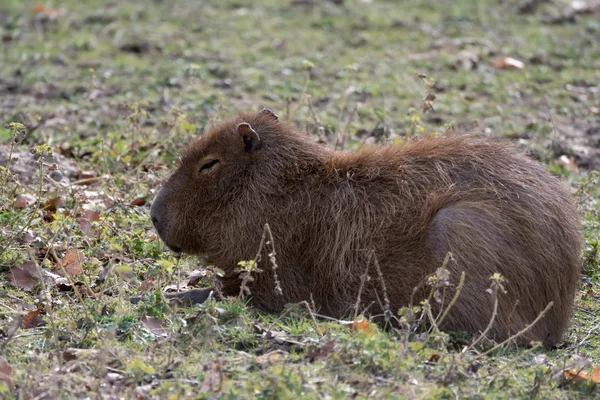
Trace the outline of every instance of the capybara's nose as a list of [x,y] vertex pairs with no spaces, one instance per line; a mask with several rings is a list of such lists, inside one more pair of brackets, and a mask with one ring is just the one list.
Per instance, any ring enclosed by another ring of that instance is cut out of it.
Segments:
[[169,227],[167,210],[165,202],[165,194],[163,190],[161,190],[155,199],[152,204],[151,211],[151,221],[159,235],[164,242],[166,236],[168,232]]

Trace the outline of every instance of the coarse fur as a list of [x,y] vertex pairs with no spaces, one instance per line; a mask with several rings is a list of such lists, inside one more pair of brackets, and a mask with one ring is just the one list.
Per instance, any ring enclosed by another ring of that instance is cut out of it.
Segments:
[[[268,255],[270,246],[264,246],[259,265],[263,272],[254,274],[254,281],[248,283],[254,306],[277,313],[288,303],[313,300],[320,314],[341,318],[351,316],[366,268],[372,278],[361,291],[361,307],[371,314],[383,314],[382,284],[373,265],[376,257],[393,311],[409,304],[415,287],[421,287],[413,301],[417,305],[429,289],[423,287],[424,279],[442,265],[448,251],[454,256],[446,266],[455,284],[463,270],[467,278],[458,300],[441,327],[447,330],[465,330],[474,334],[485,329],[492,315],[493,299],[486,289],[490,287],[490,277],[497,271],[505,277],[506,294],[499,294],[498,315],[488,336],[501,341],[530,324],[551,301],[553,305],[544,317],[519,339],[519,344],[538,339],[549,347],[560,341],[569,321],[580,269],[581,230],[577,207],[567,188],[540,165],[508,145],[467,136],[429,137],[402,145],[372,146],[356,152],[335,151],[317,143],[293,125],[279,121],[273,113],[243,114],[208,131],[185,149],[182,162],[158,195],[152,207],[152,219],[161,238],[174,250],[194,254],[224,270],[223,293],[238,295],[241,282],[236,272],[238,261],[255,259],[265,224],[269,224],[273,235],[282,294],[278,294]],[[446,295],[446,306],[452,294]]]

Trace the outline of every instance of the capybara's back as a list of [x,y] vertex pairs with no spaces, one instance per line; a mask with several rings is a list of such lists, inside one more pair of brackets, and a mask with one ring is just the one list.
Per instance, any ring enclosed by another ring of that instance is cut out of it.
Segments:
[[[375,316],[386,311],[386,296],[392,312],[423,299],[431,289],[424,284],[426,277],[441,267],[448,253],[452,254],[446,266],[455,285],[464,270],[466,281],[458,299],[441,326],[449,330],[484,331],[493,314],[494,298],[488,291],[493,273],[501,273],[507,293],[499,293],[497,314],[488,336],[501,341],[532,323],[551,302],[553,307],[519,339],[520,344],[535,339],[551,346],[559,341],[568,323],[579,275],[581,238],[577,208],[569,191],[540,165],[505,144],[462,136],[444,138],[430,137],[400,146],[370,147],[354,153],[334,151],[316,143],[292,125],[279,121],[269,110],[254,115],[242,115],[208,132],[187,148],[180,168],[171,177],[153,203],[152,218],[160,237],[174,250],[196,254],[227,272],[222,284],[225,294],[239,294],[240,282],[236,268],[239,261],[256,259],[266,222],[270,227],[274,242],[264,246],[258,260],[261,270],[248,285],[255,305],[269,311],[280,311],[286,303],[304,301],[314,303],[321,314],[342,318],[350,316],[360,295],[361,309]],[[444,310],[454,294],[450,288],[440,304],[433,300],[434,307]],[[269,257],[273,244],[276,252],[276,273]],[[372,279],[361,285],[365,270]]]

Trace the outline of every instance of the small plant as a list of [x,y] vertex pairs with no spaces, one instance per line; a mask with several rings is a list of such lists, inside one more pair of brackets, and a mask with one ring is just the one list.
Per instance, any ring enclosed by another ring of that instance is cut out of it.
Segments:
[[11,138],[9,152],[7,160],[7,165],[0,167],[0,196],[4,194],[4,191],[10,175],[10,171],[12,159],[14,148],[17,143],[17,138],[25,132],[25,127],[23,124],[16,122],[12,122],[5,125],[5,128],[9,130]]
[[262,273],[263,271],[258,266],[255,260],[251,260],[247,261],[242,261],[238,262],[238,267],[236,272],[238,272],[242,280],[241,280],[239,297],[242,298],[246,295],[250,295],[251,293],[248,284],[254,281],[253,273]]

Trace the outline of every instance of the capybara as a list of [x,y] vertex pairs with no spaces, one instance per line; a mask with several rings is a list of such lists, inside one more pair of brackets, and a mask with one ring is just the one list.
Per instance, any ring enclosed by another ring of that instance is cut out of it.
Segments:
[[[359,297],[361,310],[376,316],[418,302],[432,290],[422,283],[442,265],[449,251],[453,256],[446,265],[455,286],[463,270],[466,277],[460,296],[441,326],[444,330],[464,330],[474,334],[485,329],[493,313],[494,299],[488,290],[491,276],[498,271],[505,279],[506,294],[499,293],[496,319],[487,336],[502,341],[530,324],[552,302],[550,310],[518,340],[521,344],[535,339],[550,347],[560,341],[569,321],[580,269],[581,232],[577,204],[567,188],[540,165],[507,144],[462,135],[423,138],[403,145],[372,146],[356,152],[336,151],[316,142],[292,124],[281,121],[268,109],[255,114],[242,114],[215,127],[187,146],[178,169],[165,183],[152,205],[151,219],[160,237],[173,251],[198,255],[207,263],[223,268],[222,294],[237,295],[240,291],[238,261],[260,259],[253,281],[247,282],[253,305],[271,312],[281,311],[286,303],[306,301],[315,305],[319,314],[339,318],[352,316]],[[261,256],[256,257],[267,222],[274,242],[263,246]],[[277,266],[275,273],[268,255],[274,246]],[[445,308],[453,295],[445,296]]]

